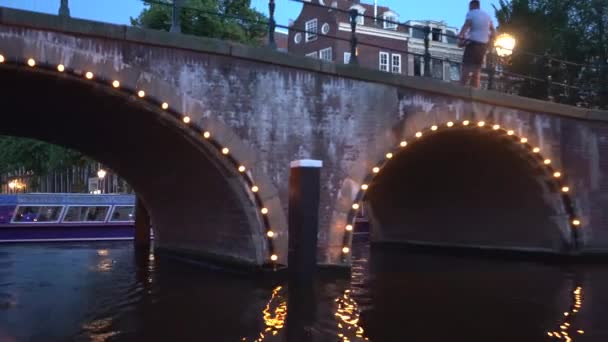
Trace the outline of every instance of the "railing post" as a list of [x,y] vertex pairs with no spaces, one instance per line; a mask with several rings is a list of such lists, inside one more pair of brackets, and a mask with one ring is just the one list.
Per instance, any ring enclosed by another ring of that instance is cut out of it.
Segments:
[[59,16],[66,17],[70,17],[70,12],[69,7],[68,0],[61,0],[60,5],[59,12]]
[[182,0],[173,0],[172,22],[171,29],[170,27],[170,32],[175,33],[181,33],[181,14]]
[[424,59],[425,66],[424,67],[424,76],[427,77],[431,77],[431,68],[430,64],[431,60],[430,47],[430,37],[431,29],[429,25],[425,26],[424,31],[425,36],[424,43],[425,48]]
[[276,5],[274,0],[269,0],[269,22],[268,43],[268,47],[274,50],[278,49],[277,48],[275,37],[276,22],[274,17],[275,9]]
[[357,17],[359,16],[358,10],[354,9],[350,9],[351,29],[351,53],[350,57],[349,64],[358,65],[357,47],[358,41],[356,34]]
[[553,101],[554,98],[552,94],[552,81],[553,83],[551,72],[552,74],[552,61],[548,54],[545,55],[545,56],[547,60],[545,65],[546,81],[546,87],[547,101]]

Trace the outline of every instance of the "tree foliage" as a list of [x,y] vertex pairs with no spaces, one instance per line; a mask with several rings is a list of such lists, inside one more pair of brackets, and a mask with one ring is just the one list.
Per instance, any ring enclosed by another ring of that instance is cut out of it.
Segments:
[[37,175],[45,175],[52,172],[59,171],[64,171],[74,166],[83,165],[90,160],[78,152],[58,146],[35,140],[15,137],[0,136],[0,174],[13,173],[20,170]]
[[[184,0],[182,10],[180,14],[182,32],[186,34],[215,38],[256,45],[260,43],[268,31],[267,19],[263,14],[251,8],[251,0]],[[171,27],[172,21],[172,0],[159,0],[147,4],[144,9],[137,18],[131,18],[131,22],[134,26],[168,31]]]
[[[571,104],[584,104],[594,107],[608,108],[608,38],[605,31],[608,26],[608,0],[501,0],[495,9],[500,31],[513,34],[518,40],[517,50],[531,52],[531,54],[515,52],[507,70],[519,74],[531,76],[545,80],[549,74],[554,82],[578,87],[552,86],[549,93],[558,101]],[[547,84],[539,81],[526,81],[520,90],[522,95],[546,99],[548,92]],[[581,65],[564,63],[559,60],[571,61]]]

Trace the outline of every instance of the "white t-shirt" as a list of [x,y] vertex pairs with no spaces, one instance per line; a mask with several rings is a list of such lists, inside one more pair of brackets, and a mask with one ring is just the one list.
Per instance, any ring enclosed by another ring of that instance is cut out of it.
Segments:
[[479,9],[475,9],[468,12],[466,16],[466,20],[471,20],[472,25],[468,34],[468,39],[475,42],[484,43],[484,44],[489,42],[490,34],[490,28],[492,24],[492,20],[490,16],[485,12]]

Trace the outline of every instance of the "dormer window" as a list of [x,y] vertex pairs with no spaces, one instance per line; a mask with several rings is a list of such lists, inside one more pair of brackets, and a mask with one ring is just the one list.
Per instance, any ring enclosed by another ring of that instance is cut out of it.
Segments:
[[442,40],[442,30],[439,28],[433,28],[432,31],[432,40],[434,41],[441,42]]
[[398,15],[394,12],[390,11],[383,13],[383,25],[384,29],[388,29],[395,30],[398,28]]

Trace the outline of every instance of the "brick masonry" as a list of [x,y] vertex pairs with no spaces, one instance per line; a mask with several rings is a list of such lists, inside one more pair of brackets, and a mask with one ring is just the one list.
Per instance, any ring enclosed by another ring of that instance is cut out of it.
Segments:
[[[52,64],[63,63],[74,69],[91,71],[108,79],[118,79],[127,86],[145,90],[151,97],[167,102],[177,111],[191,115],[193,123],[209,128],[222,145],[229,146],[235,159],[246,161],[271,209],[270,224],[277,235],[277,252],[281,262],[286,262],[286,223],[289,164],[292,160],[306,158],[323,160],[319,262],[333,264],[349,263],[340,256],[348,211],[370,169],[403,139],[411,140],[417,131],[450,121],[482,120],[513,129],[517,135],[528,137],[530,145],[540,147],[556,168],[567,174],[577,212],[583,222],[582,235],[585,250],[602,251],[608,249],[608,228],[605,214],[608,164],[608,113],[569,107],[494,93],[463,88],[431,80],[405,77],[344,65],[336,65],[257,48],[251,48],[219,41],[56,17],[0,8],[0,53],[9,58],[34,58]],[[170,248],[224,256],[255,264],[265,263],[268,253],[259,218],[252,210],[251,196],[213,149],[199,145],[189,133],[167,134],[166,148],[158,138],[155,146],[166,152],[184,147],[197,162],[186,162],[156,154],[157,162],[174,162],[184,168],[183,176],[158,172],[155,176],[168,182],[164,188],[175,202],[167,201],[166,193],[153,190],[160,183],[141,175],[137,154],[129,156],[132,160],[99,156],[122,167],[136,190],[146,194],[144,199],[157,226],[160,244]],[[205,218],[204,203],[222,203],[213,207],[223,219],[212,229],[200,229]],[[569,223],[556,202],[557,194],[547,191],[543,198],[563,219],[555,224],[566,237]],[[163,114],[157,109],[131,104],[147,115],[146,122],[155,123]],[[176,227],[169,218],[177,212],[183,213],[184,227]],[[196,192],[185,186],[172,190],[170,184],[176,180],[196,185]],[[180,190],[188,201],[202,203],[184,210]],[[377,236],[391,236],[390,227],[379,226]],[[179,123],[162,124],[175,133],[171,125],[181,127]],[[49,134],[46,140],[57,139]],[[138,146],[145,155],[145,146]]]

